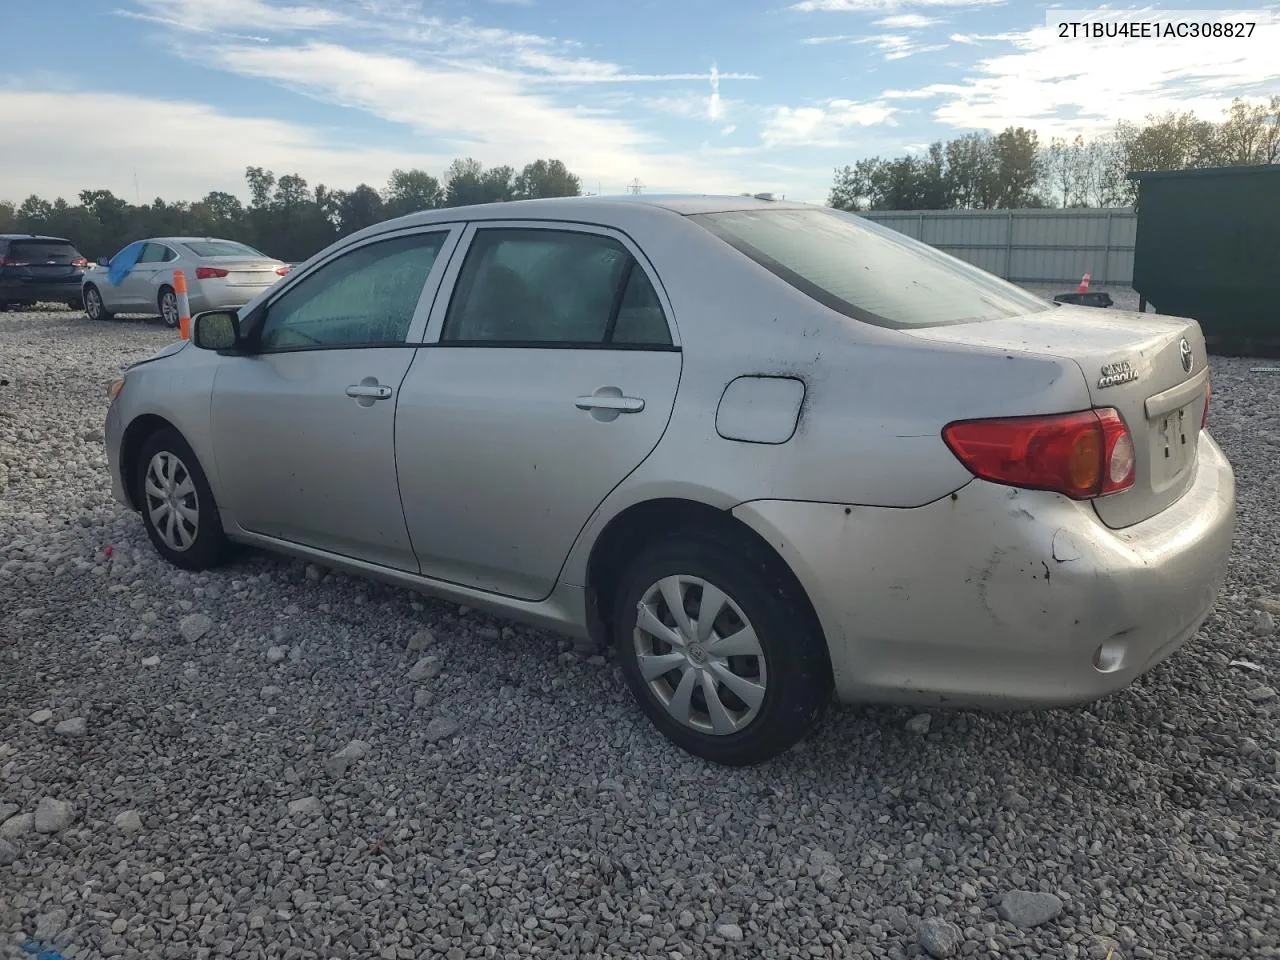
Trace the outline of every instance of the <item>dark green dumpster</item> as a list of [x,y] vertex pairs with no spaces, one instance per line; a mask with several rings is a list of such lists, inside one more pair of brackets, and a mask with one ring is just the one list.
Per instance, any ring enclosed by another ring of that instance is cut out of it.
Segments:
[[1143,300],[1163,314],[1190,317],[1199,322],[1210,344],[1224,348],[1280,345],[1280,165],[1226,167],[1180,171],[1132,172],[1128,178],[1139,182],[1133,286]]

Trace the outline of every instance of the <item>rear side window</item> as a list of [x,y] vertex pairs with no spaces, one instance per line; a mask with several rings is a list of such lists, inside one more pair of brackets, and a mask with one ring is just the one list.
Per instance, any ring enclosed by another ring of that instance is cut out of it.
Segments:
[[873,325],[895,328],[925,327],[1008,317],[1051,309],[1046,301],[958,259],[866,219],[833,210],[776,210],[772,211],[741,211],[690,216],[693,220],[811,298],[847,316]]
[[189,241],[185,245],[196,257],[242,257],[265,258],[264,254],[243,244],[232,241],[210,240],[208,241]]
[[13,240],[5,258],[12,263],[44,265],[51,263],[59,265],[68,265],[83,258],[73,245],[65,241]]
[[671,344],[666,319],[650,281],[627,249],[613,238],[588,233],[537,228],[480,229],[470,245],[446,318],[441,342],[605,346],[658,346]]

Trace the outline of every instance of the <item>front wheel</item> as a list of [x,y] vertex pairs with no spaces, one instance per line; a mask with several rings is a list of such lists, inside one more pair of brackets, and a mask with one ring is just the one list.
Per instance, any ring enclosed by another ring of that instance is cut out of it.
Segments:
[[136,465],[138,499],[145,528],[155,548],[167,561],[183,569],[195,571],[210,569],[224,563],[230,556],[231,544],[222,528],[218,509],[206,477],[194,453],[182,436],[172,429],[162,429],[151,435],[144,443]]
[[758,555],[759,551],[712,536],[684,535],[662,541],[642,553],[622,578],[615,603],[614,636],[624,677],[643,710],[667,738],[688,752],[714,762],[734,766],[758,763],[782,754],[806,736],[818,722],[831,697],[831,676],[825,641],[805,601]]
[[167,285],[160,289],[158,300],[158,305],[162,319],[167,327],[174,328],[178,326],[180,321],[178,303],[175,291]]
[[100,292],[95,286],[90,285],[85,288],[83,296],[85,314],[90,321],[105,321],[112,319],[112,314],[106,308]]

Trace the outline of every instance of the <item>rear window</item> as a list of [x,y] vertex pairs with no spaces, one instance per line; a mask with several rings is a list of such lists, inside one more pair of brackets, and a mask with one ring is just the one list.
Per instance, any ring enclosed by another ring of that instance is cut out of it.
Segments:
[[263,258],[265,255],[258,251],[245,245],[232,241],[211,240],[187,242],[185,245],[198,257],[244,257]]
[[65,241],[13,240],[6,259],[21,263],[46,264],[51,261],[60,265],[66,265],[83,258],[74,246]]
[[956,258],[868,220],[838,211],[814,210],[743,211],[696,215],[689,218],[813,299],[851,318],[878,326],[896,328],[926,327],[1008,317],[1050,309],[1051,303]]

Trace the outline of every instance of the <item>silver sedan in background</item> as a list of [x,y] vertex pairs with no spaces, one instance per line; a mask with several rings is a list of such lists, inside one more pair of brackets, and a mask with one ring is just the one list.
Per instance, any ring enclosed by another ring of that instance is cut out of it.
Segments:
[[167,326],[176,327],[180,319],[174,284],[174,270],[182,270],[187,284],[191,313],[220,308],[232,308],[244,305],[288,273],[289,265],[237,241],[213,238],[166,237],[140,241],[141,251],[132,267],[114,283],[110,264],[135,245],[131,243],[114,257],[104,258],[85,274],[82,287],[86,315],[92,320],[109,320],[116,313],[159,313]]
[[1024,707],[1081,703],[1121,689],[1190,639],[1208,615],[1223,581],[1234,528],[1234,473],[1208,431],[1209,381],[1204,338],[1194,320],[1054,304],[878,224],[831,209],[746,198],[541,199],[419,213],[368,228],[334,244],[242,309],[195,316],[191,337],[132,367],[110,387],[105,443],[114,495],[137,511],[157,551],[176,566],[198,571],[228,560],[233,542],[281,551],[613,645],[626,683],[657,729],[689,752],[730,765],[763,760],[799,741],[832,700]]

